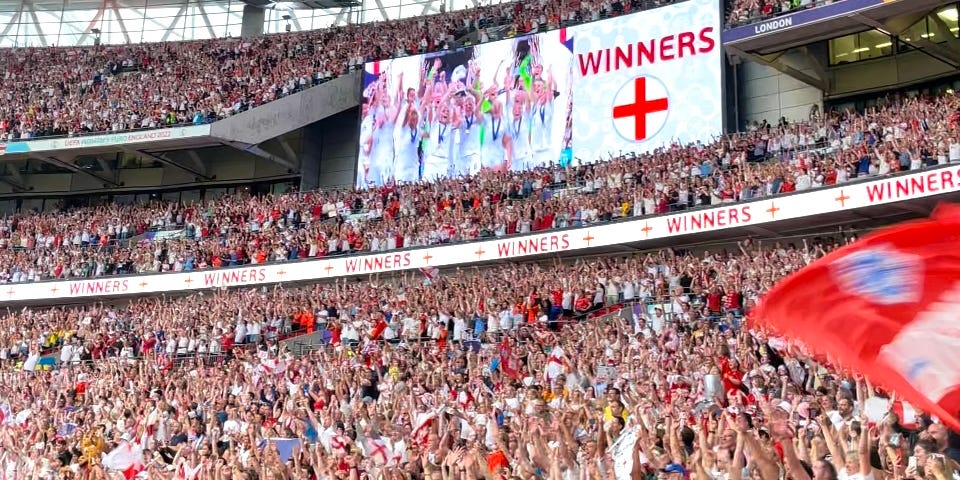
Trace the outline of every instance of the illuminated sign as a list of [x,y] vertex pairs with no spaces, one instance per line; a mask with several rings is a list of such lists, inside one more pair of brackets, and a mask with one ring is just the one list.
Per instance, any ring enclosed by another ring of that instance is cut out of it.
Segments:
[[484,169],[523,171],[542,166],[563,165],[577,161],[590,162],[620,151],[642,153],[675,143],[691,143],[709,138],[722,132],[720,20],[719,3],[714,0],[692,0],[611,19],[449,51],[367,63],[365,69],[356,185],[360,187],[382,185],[391,181],[412,182],[472,174]]

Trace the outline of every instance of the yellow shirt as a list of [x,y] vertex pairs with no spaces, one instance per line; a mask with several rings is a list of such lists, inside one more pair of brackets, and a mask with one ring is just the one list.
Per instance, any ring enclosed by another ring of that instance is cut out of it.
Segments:
[[[612,421],[614,418],[611,407],[610,406],[606,406],[603,411],[604,417],[604,421]],[[624,421],[626,421],[628,417],[628,413],[626,409],[621,410],[621,416]]]

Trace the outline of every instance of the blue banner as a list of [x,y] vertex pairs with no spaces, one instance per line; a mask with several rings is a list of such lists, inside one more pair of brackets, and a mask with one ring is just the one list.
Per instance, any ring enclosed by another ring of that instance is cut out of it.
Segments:
[[722,37],[723,44],[741,41],[755,37],[771,34],[830,19],[835,17],[844,16],[862,9],[874,7],[886,3],[890,3],[897,0],[844,0],[838,2],[813,8],[802,9],[789,13],[776,16],[747,25],[732,28],[723,32]]

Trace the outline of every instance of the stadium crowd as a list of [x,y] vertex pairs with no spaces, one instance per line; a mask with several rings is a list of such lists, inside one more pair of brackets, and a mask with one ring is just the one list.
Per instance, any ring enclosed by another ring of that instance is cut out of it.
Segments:
[[[746,328],[745,314],[776,281],[853,239],[850,231],[786,244],[737,243],[730,251],[665,251],[624,257],[462,269],[293,288],[281,286],[134,299],[126,303],[9,310],[0,316],[0,479],[465,479],[859,480],[960,480],[960,436],[859,376],[807,355],[802,346]],[[602,163],[517,173],[486,171],[474,177],[357,191],[296,193],[266,197],[229,196],[197,205],[104,206],[61,213],[15,215],[0,223],[2,278],[9,282],[229,266],[448,242],[581,225],[784,193],[960,160],[956,129],[958,100],[952,97],[899,99],[865,113],[837,112],[799,124],[761,125],[709,145],[675,146],[646,156],[622,155]],[[398,50],[443,48],[434,32],[467,28],[499,13],[525,32],[545,22],[537,7],[512,4],[379,28],[392,39],[354,51],[369,27],[349,27],[331,32],[264,37],[248,45],[220,41],[102,49],[16,50],[4,81],[7,96],[2,127],[8,139],[209,121],[322,81],[362,61]],[[303,352],[286,348],[282,337],[314,333],[322,341]],[[59,78],[33,70],[50,57],[77,67]],[[616,6],[576,2],[582,14]],[[195,88],[168,89],[167,76]],[[18,91],[29,76],[32,87]]]
[[65,212],[25,213],[7,217],[0,224],[0,282],[18,282],[146,272],[181,271],[290,260],[472,240],[557,228],[581,226],[628,217],[657,214],[832,185],[858,179],[960,161],[957,125],[958,97],[951,95],[931,98],[899,98],[866,113],[836,112],[801,123],[756,124],[747,132],[726,137],[709,145],[675,146],[652,154],[626,155],[593,164],[518,172],[483,171],[477,176],[342,192],[308,192],[259,197],[235,195],[192,205],[160,204],[125,206],[113,204]]
[[577,2],[569,0],[542,0],[538,2],[511,2],[401,20],[343,26],[311,31],[262,36],[252,39],[231,39],[85,47],[0,49],[0,64],[5,68],[0,83],[0,141],[26,140],[46,136],[60,136],[209,123],[330,80],[370,61],[445,49],[465,35],[476,31],[478,40],[486,38],[485,28],[504,27],[512,36],[587,21],[671,2],[666,0],[634,0],[630,2]]
[[[667,4],[674,0],[645,0],[590,2],[567,0],[541,0],[537,2],[512,2],[401,20],[334,27],[320,30],[261,36],[254,39],[227,39],[86,47],[18,48],[0,50],[0,63],[6,67],[0,85],[4,101],[0,107],[0,141],[26,140],[48,136],[66,136],[209,123],[330,80],[370,61],[446,49],[468,34],[475,33],[477,42],[487,39],[487,28],[503,29],[509,37],[600,19]],[[729,7],[728,24],[742,23],[775,14],[781,8],[805,8],[816,2],[805,0],[797,5],[752,0],[734,3]],[[56,65],[69,65],[67,69],[51,68]]]
[[[777,279],[850,240],[849,233],[790,244],[758,245],[743,242],[732,252],[662,252],[619,259],[607,258],[562,265],[516,265],[419,277],[286,289],[231,291],[173,299],[141,299],[124,306],[103,305],[10,312],[3,320],[3,360],[0,371],[0,467],[5,478],[420,479],[645,479],[955,479],[960,452],[955,437],[943,425],[857,377],[806,357],[801,347],[745,329],[741,314]],[[276,335],[296,327],[323,333],[324,346],[297,356],[276,342]],[[58,355],[62,363],[51,371],[40,368],[39,349]],[[599,314],[577,319],[576,311]]]

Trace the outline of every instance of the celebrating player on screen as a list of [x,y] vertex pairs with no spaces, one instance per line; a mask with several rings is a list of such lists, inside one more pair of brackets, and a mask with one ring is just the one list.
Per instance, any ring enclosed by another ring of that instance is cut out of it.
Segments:
[[394,150],[394,134],[399,111],[397,103],[392,100],[387,80],[388,75],[382,75],[378,81],[378,85],[374,94],[374,102],[375,106],[371,111],[374,129],[372,147],[370,157],[370,168],[367,175],[368,182],[380,185],[389,183],[393,180],[395,159]]
[[[397,182],[409,183],[418,182],[420,178],[422,128],[420,124],[421,114],[420,108],[422,103],[415,88],[407,88],[399,109],[401,122],[397,124],[394,139],[395,156],[394,161],[394,177]],[[403,93],[403,76],[402,71],[399,75],[398,91]],[[421,91],[423,91],[422,85],[421,81]]]
[[[477,173],[483,169],[521,171],[552,164],[559,160],[560,145],[554,145],[554,100],[559,95],[552,67],[545,62],[536,37],[515,39],[510,49],[477,47],[442,53],[439,57],[417,59],[416,67],[392,67],[397,70],[405,68],[410,79],[419,75],[419,88],[405,86],[403,72],[381,72],[365,92],[365,105],[361,130],[361,155],[363,185],[378,185],[393,181],[404,183]],[[481,76],[482,65],[492,69],[492,75]]]

